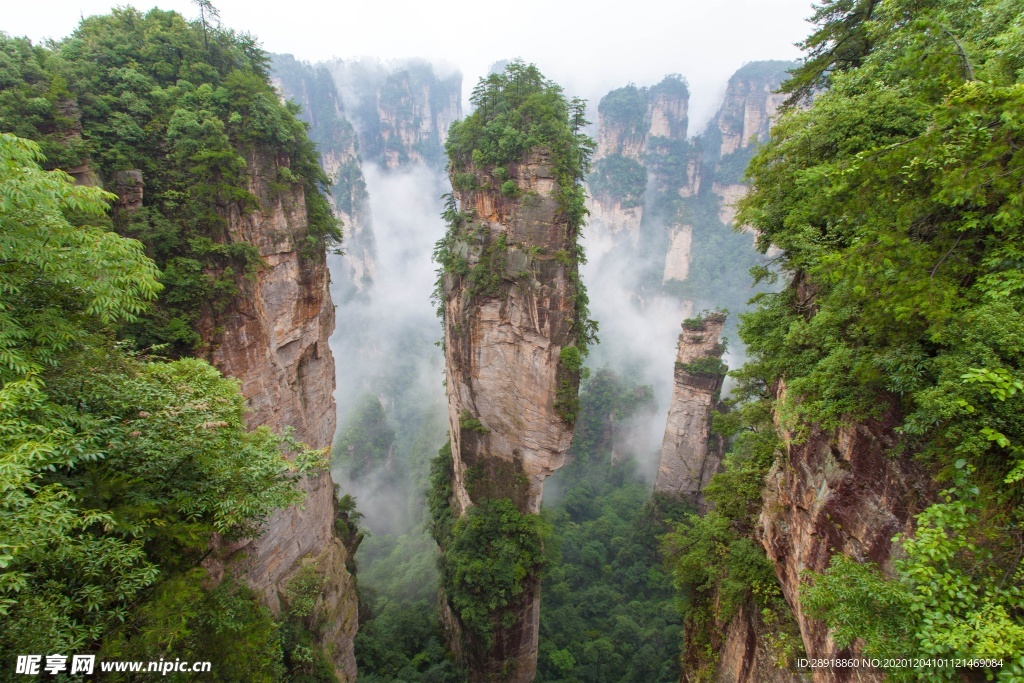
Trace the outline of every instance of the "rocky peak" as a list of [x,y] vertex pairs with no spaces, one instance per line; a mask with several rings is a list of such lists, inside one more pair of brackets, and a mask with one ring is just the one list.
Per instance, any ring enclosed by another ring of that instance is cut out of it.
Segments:
[[774,92],[786,77],[788,70],[794,67],[795,63],[779,61],[750,62],[737,71],[729,80],[723,102],[713,121],[721,136],[720,156],[724,157],[752,144],[755,139],[761,142],[767,140],[774,115],[786,98],[784,94]]
[[621,155],[637,161],[643,160],[649,138],[658,137],[673,139],[685,139],[687,134],[689,92],[685,80],[677,75],[669,75],[655,86],[640,88],[632,84],[610,92],[601,100],[598,109],[598,125],[596,161],[608,156]]
[[753,155],[757,144],[767,140],[778,109],[786,99],[786,95],[774,92],[797,63],[782,61],[760,61],[746,64],[730,78],[722,104],[709,126],[707,137],[713,171],[707,175],[712,191],[719,199],[719,219],[726,225],[732,224],[736,213],[736,204],[747,192],[743,178],[746,167]]
[[[207,346],[206,357],[227,376],[237,378],[248,407],[247,420],[252,427],[264,425],[277,432],[293,427],[296,438],[314,448],[330,447],[336,425],[334,363],[328,340],[335,322],[324,257],[304,258],[298,247],[307,230],[305,195],[300,184],[283,191],[275,186],[281,160],[256,148],[247,157],[248,191],[258,198],[260,209],[244,216],[234,209],[227,219],[228,240],[256,245],[266,265],[253,279],[241,280],[241,291],[226,310],[218,313],[208,310],[197,326]],[[317,620],[324,625],[318,636],[342,681],[355,681],[354,637],[357,629],[358,605],[354,579],[346,568],[348,552],[334,533],[334,486],[328,472],[304,478],[301,484],[307,495],[303,505],[276,512],[266,523],[263,535],[225,548],[227,558],[207,565],[216,574],[231,564],[278,615],[287,583],[303,563],[314,562],[326,581],[316,605]]]
[[[456,495],[463,510],[477,497],[511,497],[522,512],[539,513],[543,480],[561,466],[573,432],[556,405],[560,380],[560,353],[576,341],[571,325],[575,303],[568,265],[558,254],[570,250],[574,239],[559,211],[556,182],[547,150],[536,150],[508,171],[520,197],[512,198],[497,189],[507,181],[475,168],[472,172],[479,187],[492,189],[455,190],[456,199],[473,217],[472,224],[456,244],[471,269],[491,269],[494,286],[483,291],[465,278],[450,274],[445,281],[446,310],[445,343],[450,422],[455,459]],[[484,489],[467,485],[465,469],[482,466],[496,477]]]
[[[508,497],[521,513],[539,513],[544,480],[562,465],[574,431],[560,402],[575,399],[579,369],[567,370],[564,353],[574,348],[575,264],[567,255],[574,252],[575,237],[559,207],[558,184],[548,150],[536,149],[497,177],[493,171],[471,167],[473,190],[455,190],[455,199],[472,220],[456,235],[452,248],[465,262],[466,274],[448,273],[444,280],[446,382],[453,463],[453,501],[456,512],[464,515],[470,505]],[[513,625],[498,629],[488,650],[481,653],[479,644],[464,648],[456,642],[453,647],[467,655],[473,680],[497,680],[532,682],[536,671],[539,624],[540,576],[527,576],[521,581],[521,593],[508,611],[516,615]],[[453,613],[445,612],[451,630],[459,630]]]
[[461,117],[461,73],[439,74],[430,63],[420,60],[385,64],[375,60],[340,60],[326,64],[347,104],[350,119],[359,135],[360,148],[365,159],[389,169],[395,169],[405,164],[419,162],[440,169],[445,166],[444,143],[450,125]]
[[725,368],[721,361],[723,350],[720,340],[726,318],[724,314],[712,313],[689,319],[683,323],[678,345],[673,393],[666,426],[655,489],[656,493],[684,499],[696,505],[701,513],[707,510],[702,491],[720,467],[723,453],[719,443],[710,434],[712,412],[717,405],[725,374]]
[[309,124],[309,137],[316,142],[321,155],[321,164],[331,183],[330,201],[333,212],[344,224],[345,238],[345,254],[336,257],[340,263],[334,274],[335,283],[345,292],[361,292],[372,283],[376,269],[376,247],[365,179],[363,173],[359,139],[332,72],[324,64],[312,65],[299,61],[290,55],[272,55],[272,65],[275,85],[283,97],[301,105],[299,116]]

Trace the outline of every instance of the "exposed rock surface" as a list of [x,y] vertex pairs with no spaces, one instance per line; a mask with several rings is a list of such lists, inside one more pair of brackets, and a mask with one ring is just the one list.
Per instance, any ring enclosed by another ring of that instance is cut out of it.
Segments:
[[790,669],[777,665],[776,658],[767,635],[769,630],[763,622],[757,611],[749,604],[743,604],[725,629],[724,644],[719,651],[719,660],[714,679],[716,683],[806,683],[811,680],[809,675],[796,673]]
[[411,163],[420,162],[441,170],[446,162],[444,145],[450,125],[461,117],[461,73],[439,74],[430,63],[420,60],[384,64],[375,60],[338,60],[326,63],[345,102],[348,117],[358,133],[360,150],[367,161],[392,169]]
[[666,255],[663,281],[674,280],[686,280],[689,270],[692,241],[692,226],[683,225],[673,229],[670,235],[669,251]]
[[712,134],[708,140],[718,140],[717,149],[710,150],[718,159],[713,177],[711,190],[720,200],[719,218],[725,224],[732,224],[736,213],[736,203],[747,193],[743,179],[743,172],[757,144],[767,141],[775,117],[786,96],[775,92],[794,64],[789,62],[767,61],[751,63],[741,68],[730,78],[722,104],[710,125]]
[[631,243],[635,247],[639,238],[639,229],[642,221],[643,211],[643,206],[623,207],[621,202],[608,197],[597,196],[588,198],[587,206],[590,213],[589,224],[604,230],[614,235],[620,233],[627,235]]
[[720,199],[719,218],[723,224],[732,225],[734,221],[737,211],[737,203],[747,194],[747,186],[739,183],[722,184],[718,183],[713,183],[712,190]]
[[272,60],[275,84],[283,98],[292,100],[301,105],[299,116],[309,124],[309,134],[321,153],[321,165],[331,181],[330,201],[334,214],[344,223],[345,247],[343,255],[331,255],[335,282],[342,296],[366,291],[373,283],[376,271],[376,247],[366,185],[359,148],[359,136],[349,119],[349,115],[331,71],[324,65],[312,65],[296,60],[290,55],[273,55]]
[[[688,120],[688,92],[684,82],[676,77],[668,77],[660,83],[649,88],[637,88],[631,85],[613,92],[603,99],[599,108],[597,142],[594,159],[598,162],[602,159],[621,156],[646,166],[651,143],[656,139],[660,142],[686,140]],[[623,198],[607,191],[598,191],[592,185],[588,207],[591,212],[589,224],[592,229],[627,234],[634,248],[637,244],[644,209],[642,201],[624,203]],[[693,184],[679,190],[695,194],[699,169],[696,161],[691,168]]]
[[771,73],[749,73],[741,69],[729,80],[722,106],[715,118],[715,123],[721,134],[721,144],[720,153],[723,157],[751,144],[752,138],[763,142],[767,139],[773,116],[786,98],[785,94],[774,93],[785,74],[782,70]]
[[[293,426],[296,438],[314,448],[329,447],[336,427],[334,400],[334,361],[327,341],[336,322],[328,288],[329,278],[324,260],[301,258],[297,242],[306,234],[305,196],[300,186],[281,192],[271,189],[279,167],[288,161],[251,151],[248,157],[248,190],[260,200],[260,210],[244,216],[235,211],[228,215],[228,239],[256,244],[267,265],[251,280],[240,280],[241,292],[225,312],[207,314],[198,325],[207,346],[206,357],[226,375],[238,379],[249,409],[247,417],[250,426],[265,425],[276,431]],[[329,473],[304,478],[301,485],[307,495],[304,504],[273,514],[262,535],[227,549],[238,563],[236,568],[254,589],[262,594],[275,615],[280,611],[280,594],[304,558],[314,558],[328,581],[317,607],[325,625],[320,638],[343,680],[355,680],[354,640],[356,629],[357,598],[352,577],[346,569],[347,551],[334,535],[334,488]]]
[[[522,196],[513,199],[493,189],[455,190],[462,211],[473,211],[472,222],[454,246],[472,267],[490,267],[500,279],[500,286],[488,292],[474,292],[469,278],[450,273],[444,281],[446,374],[454,474],[453,488],[456,507],[460,513],[480,499],[509,497],[522,513],[539,513],[543,481],[562,465],[574,431],[560,413],[555,400],[562,383],[574,392],[579,379],[568,374],[559,362],[562,349],[576,342],[571,322],[575,311],[575,288],[569,277],[576,266],[556,254],[572,251],[575,240],[559,210],[556,181],[547,152],[540,149],[508,169]],[[469,661],[473,680],[532,681],[536,672],[539,620],[539,577],[526,578],[523,593],[510,610],[517,615],[513,627],[496,629],[495,642],[485,661]],[[498,188],[502,182],[476,169],[477,187]],[[513,674],[492,668],[512,661]]]
[[[801,574],[806,570],[825,571],[833,554],[842,553],[859,561],[870,561],[889,568],[893,549],[892,537],[907,530],[911,519],[930,499],[928,480],[906,455],[895,457],[889,451],[897,444],[894,429],[901,420],[893,408],[881,418],[829,433],[814,428],[798,444],[781,424],[779,428],[785,441],[787,457],[768,474],[759,526],[760,539],[775,567],[785,597],[798,622],[808,658],[845,657],[852,651],[838,649],[823,622],[806,617],[800,605]],[[885,678],[878,670],[856,669],[814,669],[814,683],[850,681],[880,681]],[[785,387],[780,385],[775,393],[784,401]]]
[[120,208],[130,211],[135,211],[143,205],[144,187],[143,172],[138,169],[115,171],[113,178],[114,193],[118,195],[118,204]]
[[715,313],[707,315],[698,323],[684,323],[679,339],[675,373],[675,382],[668,416],[655,488],[656,493],[689,500],[702,512],[707,510],[702,492],[721,465],[722,451],[717,440],[712,440],[710,435],[711,417],[717,403],[725,374],[695,371],[693,364],[701,359],[719,360],[723,351],[719,343],[725,320],[725,315]]

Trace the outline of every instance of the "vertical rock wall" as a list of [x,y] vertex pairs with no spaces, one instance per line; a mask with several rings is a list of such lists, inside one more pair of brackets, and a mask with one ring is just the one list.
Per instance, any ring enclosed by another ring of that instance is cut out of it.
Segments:
[[[808,658],[845,658],[857,655],[856,647],[844,650],[836,646],[823,622],[806,617],[801,605],[800,589],[803,571],[824,572],[834,554],[842,553],[861,562],[870,561],[884,568],[891,565],[895,534],[909,532],[912,518],[931,500],[929,480],[907,454],[894,457],[891,453],[898,439],[894,429],[901,422],[898,412],[891,408],[880,418],[829,433],[815,428],[797,444],[780,425],[787,456],[767,475],[758,533],[778,576],[784,595],[797,621]],[[820,668],[813,671],[814,683],[884,680],[883,672],[873,669]],[[780,384],[775,395],[785,401],[785,387]]]
[[[558,186],[546,151],[536,150],[508,169],[521,195],[514,199],[496,190],[503,182],[475,168],[476,190],[456,190],[455,195],[463,211],[472,211],[472,219],[456,239],[455,250],[467,260],[469,268],[488,268],[499,283],[489,291],[475,291],[470,277],[449,273],[444,282],[446,375],[453,460],[455,507],[460,514],[481,499],[510,498],[522,514],[539,512],[543,481],[562,465],[574,431],[555,403],[562,383],[575,396],[578,378],[567,374],[559,361],[562,349],[576,342],[572,324],[575,308],[575,289],[570,276],[576,265],[558,255],[573,251],[575,240],[559,211]],[[524,591],[511,610],[517,615],[513,627],[497,629],[494,646],[484,661],[469,660],[474,680],[532,681],[535,676],[539,625],[539,578],[531,577],[524,581]],[[514,662],[512,673],[493,668],[508,661]]]
[[[292,426],[296,438],[314,448],[329,448],[335,430],[334,363],[328,341],[336,320],[328,288],[329,278],[324,258],[302,258],[297,248],[306,231],[305,195],[299,186],[283,192],[271,188],[285,160],[251,150],[248,157],[248,190],[259,199],[261,209],[245,216],[233,211],[228,217],[228,240],[256,244],[267,266],[250,279],[242,280],[242,291],[222,313],[208,312],[198,325],[207,347],[206,357],[226,375],[238,379],[249,409],[247,418],[251,426],[265,425],[278,432]],[[280,613],[283,588],[305,558],[314,559],[327,581],[316,608],[323,625],[319,640],[332,658],[342,680],[355,680],[354,638],[357,627],[358,605],[354,579],[346,569],[347,551],[334,534],[334,489],[330,474],[324,472],[301,481],[307,497],[302,505],[277,512],[267,523],[263,535],[226,549],[238,563],[235,567],[264,598],[275,615]]]
[[790,62],[766,61],[750,63],[741,68],[730,78],[722,104],[709,126],[709,142],[716,142],[709,151],[717,159],[711,179],[711,190],[720,200],[719,219],[726,224],[731,224],[736,214],[736,204],[746,193],[747,189],[743,179],[744,172],[757,144],[767,141],[773,121],[786,96],[775,92],[794,64]]
[[[602,172],[600,163],[621,165],[620,157],[646,167],[651,145],[687,139],[689,90],[679,77],[668,77],[660,83],[649,88],[637,88],[631,85],[610,93],[602,100],[598,114],[597,146],[594,157],[598,174]],[[629,236],[633,247],[637,246],[644,208],[642,195],[639,200],[625,198],[606,188],[595,188],[592,183],[588,208],[591,213],[590,224],[593,228],[614,234],[622,232]],[[695,193],[698,165],[693,164],[693,193]]]
[[707,315],[698,322],[685,322],[679,339],[673,391],[662,448],[658,473],[655,485],[655,493],[688,500],[695,504],[701,512],[707,510],[702,492],[721,465],[722,450],[716,439],[712,441],[710,433],[712,413],[718,401],[724,378],[724,373],[698,372],[693,364],[701,359],[720,360],[723,348],[719,344],[725,321],[725,315],[715,313]]

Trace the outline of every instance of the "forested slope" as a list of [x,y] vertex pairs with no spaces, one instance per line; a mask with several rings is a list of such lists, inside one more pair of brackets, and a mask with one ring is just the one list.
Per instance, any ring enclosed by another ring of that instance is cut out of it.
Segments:
[[[1022,231],[1024,227],[1024,20],[1015,2],[891,2],[825,2],[814,15],[818,30],[804,43],[808,58],[784,87],[792,103],[748,168],[753,192],[742,202],[738,220],[757,229],[759,249],[778,248],[777,268],[787,288],[761,295],[740,328],[751,359],[738,373],[740,406],[719,425],[738,437],[714,488],[715,512],[680,529],[668,542],[681,561],[676,574],[690,604],[703,604],[709,619],[689,626],[690,641],[718,644],[731,613],[722,611],[739,594],[779,614],[778,589],[765,590],[764,567],[778,577],[788,611],[795,615],[806,655],[940,658],[938,666],[855,672],[840,668],[814,671],[814,680],[891,679],[959,680],[960,674],[942,658],[983,658],[1003,661],[983,672],[1004,681],[1024,677],[1024,570],[1021,566],[1024,420]],[[701,538],[723,562],[699,565],[692,550]],[[766,565],[751,540],[768,551]]]
[[[351,674],[355,597],[342,542],[335,537],[334,493],[323,452],[300,445],[287,430],[322,449],[333,435],[333,362],[325,343],[333,324],[323,254],[342,237],[322,190],[327,182],[294,105],[282,104],[267,79],[267,58],[252,38],[170,12],[127,9],[84,20],[73,35],[46,48],[0,34],[0,175],[0,395],[3,497],[0,503],[0,649],[3,677],[13,672],[16,653],[90,653],[117,659],[156,659],[162,651],[187,660],[213,660],[215,680],[333,680]],[[241,381],[227,379],[209,363],[189,356],[205,356]],[[285,527],[299,532],[286,549],[280,542]]]

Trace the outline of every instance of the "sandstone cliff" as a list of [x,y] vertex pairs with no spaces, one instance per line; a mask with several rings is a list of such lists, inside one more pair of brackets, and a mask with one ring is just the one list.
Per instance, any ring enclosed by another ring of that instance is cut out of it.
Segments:
[[[638,88],[632,84],[611,92],[602,99],[598,108],[598,126],[595,168],[589,182],[590,196],[588,207],[591,212],[590,226],[596,230],[614,233],[625,232],[629,237],[633,247],[637,246],[644,208],[644,197],[648,183],[648,156],[662,146],[686,140],[688,120],[687,114],[689,93],[685,81],[678,76],[668,76],[657,85],[647,88]],[[698,168],[694,163],[691,179],[695,188]]]
[[[247,159],[248,190],[259,199],[260,209],[245,216],[234,210],[227,216],[228,239],[257,245],[266,265],[254,278],[240,280],[241,291],[223,313],[207,312],[197,325],[206,345],[206,357],[226,375],[238,379],[249,408],[248,419],[250,426],[266,425],[277,432],[293,426],[296,438],[314,448],[329,447],[335,430],[334,387],[334,361],[327,342],[336,322],[328,288],[329,277],[323,257],[304,258],[299,252],[299,242],[306,232],[306,213],[303,189],[297,185],[283,192],[274,187],[279,167],[287,164],[287,160],[251,150]],[[317,604],[318,620],[325,624],[318,637],[343,680],[355,680],[354,640],[358,609],[354,578],[346,570],[347,551],[334,534],[334,485],[328,472],[303,479],[302,486],[307,495],[304,505],[280,511],[270,518],[263,535],[228,548],[249,584],[263,596],[273,612],[279,615],[284,587],[305,558],[313,558],[327,581]]]
[[753,155],[755,146],[767,140],[777,111],[787,96],[774,92],[795,64],[791,62],[765,61],[748,63],[730,78],[722,104],[709,126],[709,140],[714,168],[711,178],[711,190],[719,199],[719,219],[726,224],[731,224],[736,213],[735,204],[747,192],[742,178],[747,164]]
[[345,101],[349,119],[359,135],[359,147],[365,160],[390,169],[417,162],[441,169],[445,166],[444,144],[450,125],[461,117],[461,76],[459,72],[440,75],[432,64],[421,60],[385,64],[375,60],[330,61],[325,66],[333,76],[338,89]]
[[[798,444],[780,424],[787,457],[773,468],[766,479],[758,533],[777,574],[786,599],[798,623],[803,644],[809,659],[856,656],[856,649],[841,650],[834,644],[823,622],[806,617],[801,607],[800,587],[805,569],[823,573],[833,555],[840,552],[861,562],[868,561],[889,568],[895,546],[892,540],[896,534],[909,532],[912,518],[929,500],[929,482],[909,455],[894,457],[890,454],[898,439],[894,429],[901,422],[897,410],[891,408],[880,418],[829,433],[815,428]],[[814,669],[814,683],[885,680],[884,673],[877,669]],[[781,382],[775,396],[785,401],[785,387]]]
[[[455,191],[461,207],[473,213],[473,232],[458,243],[471,267],[493,268],[501,284],[490,293],[477,292],[466,278],[448,275],[445,282],[445,339],[446,373],[453,452],[460,455],[455,461],[455,489],[461,512],[470,505],[473,497],[467,489],[464,470],[479,463],[498,477],[494,485],[514,499],[522,512],[539,512],[543,480],[561,466],[573,432],[556,405],[560,379],[560,352],[575,342],[572,326],[575,288],[570,281],[570,267],[555,252],[571,249],[574,238],[558,215],[557,185],[547,153],[539,150],[510,171],[524,198],[512,200],[493,190]],[[502,182],[483,171],[474,172],[480,185],[500,186]],[[526,487],[513,487],[514,472],[526,475]],[[461,426],[468,421],[478,420],[487,433]]]
[[690,501],[703,513],[707,508],[702,492],[721,465],[723,451],[717,439],[711,437],[711,417],[718,401],[724,378],[724,369],[720,361],[723,350],[719,340],[725,323],[725,315],[715,313],[685,321],[679,338],[674,385],[654,492]]
[[[521,513],[539,513],[544,480],[562,465],[574,431],[570,420],[579,380],[578,367],[566,359],[575,349],[576,282],[575,235],[559,206],[559,189],[549,152],[541,147],[507,169],[509,180],[504,181],[487,170],[471,167],[474,189],[454,191],[455,201],[471,219],[453,235],[452,250],[465,261],[465,276],[450,271],[444,279],[446,381],[453,462],[453,504],[458,515],[485,499],[509,498]],[[528,576],[521,582],[522,593],[505,612],[515,614],[512,625],[498,628],[488,652],[480,653],[480,644],[470,644],[468,658],[473,680],[532,681],[535,676],[539,628],[539,576]],[[518,190],[509,193],[507,182],[513,182]],[[458,621],[448,614],[448,623]]]
[[329,257],[336,265],[333,278],[342,298],[350,294],[363,292],[370,287],[375,277],[377,255],[368,195],[357,134],[330,70],[322,64],[314,65],[298,61],[290,55],[272,55],[272,66],[275,85],[284,99],[292,100],[301,106],[299,117],[309,124],[309,136],[316,143],[321,155],[321,165],[332,182],[330,200],[334,214],[345,224],[345,249],[343,255]]

